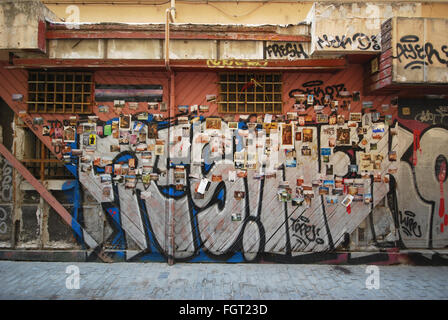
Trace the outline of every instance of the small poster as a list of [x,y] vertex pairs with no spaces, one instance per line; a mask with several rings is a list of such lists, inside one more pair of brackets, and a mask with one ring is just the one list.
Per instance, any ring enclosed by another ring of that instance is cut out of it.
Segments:
[[264,123],[271,123],[272,119],[272,115],[270,114],[265,114],[264,121]]
[[149,139],[158,139],[158,127],[157,123],[149,123],[148,125],[148,129],[147,136]]
[[316,114],[316,122],[319,123],[327,123],[329,122],[329,118],[327,114]]
[[206,129],[211,130],[221,130],[221,119],[219,118],[207,118],[206,121]]
[[337,136],[336,141],[337,139],[337,145],[350,145],[350,129],[342,128],[337,128]]
[[329,124],[331,125],[335,125],[337,122],[337,116],[333,115],[329,117]]
[[373,102],[371,101],[363,101],[362,104],[362,108],[365,109],[373,108]]
[[121,114],[119,118],[119,126],[120,130],[130,130],[131,122],[131,117],[132,116],[128,115]]
[[305,156],[311,156],[311,149],[307,146],[303,146],[301,150],[302,155]]
[[361,122],[362,118],[362,113],[350,113],[350,115],[349,120],[352,121],[357,122]]
[[209,102],[215,102],[217,98],[215,94],[207,94],[206,97],[206,101]]
[[210,183],[206,178],[203,178],[199,184],[197,188],[196,192],[200,194],[204,194],[207,188]]
[[96,134],[90,134],[89,137],[89,143],[88,141],[89,146],[95,146],[96,144]]
[[231,217],[231,221],[241,221],[242,219],[241,213],[232,213]]
[[236,200],[240,200],[244,199],[245,195],[245,192],[243,191],[234,191],[234,197]]
[[331,148],[321,148],[321,155],[327,155],[327,156],[331,155]]
[[352,202],[354,197],[352,196],[354,195],[349,195],[351,194],[347,195],[342,201],[341,204],[346,207],[348,207],[351,203]]
[[64,142],[72,143],[75,142],[76,130],[76,128],[71,126],[66,126],[68,127],[64,127],[63,138]]
[[155,146],[155,150],[154,150],[155,155],[162,156],[164,153],[164,149],[165,149],[163,144],[156,144]]
[[138,102],[130,102],[128,103],[129,109],[133,110],[137,110],[138,108]]
[[292,123],[288,124],[284,123],[281,126],[281,145],[284,147],[292,147],[294,146],[293,135],[293,125]]
[[307,104],[309,105],[313,105],[314,100],[314,96],[310,94],[307,96]]
[[112,126],[110,125],[105,125],[103,131],[104,136],[108,136],[112,134]]
[[313,142],[313,129],[309,128],[304,128],[303,131],[303,142]]

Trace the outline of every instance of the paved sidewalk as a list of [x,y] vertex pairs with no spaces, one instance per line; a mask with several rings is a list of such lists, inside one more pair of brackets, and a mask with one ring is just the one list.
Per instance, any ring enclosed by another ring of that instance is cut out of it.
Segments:
[[[366,289],[366,280],[369,276],[365,265],[345,266],[316,265],[258,264],[177,264],[171,267],[164,263],[117,263],[111,264],[89,263],[25,262],[0,261],[0,299],[174,299],[178,300],[227,299],[287,300],[316,299],[448,299],[448,267],[421,267],[401,265],[395,266],[379,266],[380,282],[380,289]],[[66,273],[66,267],[74,264],[80,269],[80,289],[66,289],[66,280],[71,274]]]

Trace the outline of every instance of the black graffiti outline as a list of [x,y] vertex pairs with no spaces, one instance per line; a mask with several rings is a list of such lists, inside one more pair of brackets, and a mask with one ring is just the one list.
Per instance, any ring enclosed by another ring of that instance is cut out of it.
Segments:
[[[414,219],[416,215],[412,212],[407,210],[404,211],[404,215],[400,209],[399,214],[400,220],[400,224],[401,228],[406,235],[410,236],[414,236],[421,239],[422,235],[421,226]],[[415,232],[417,228],[418,232]]]
[[[301,88],[292,89],[288,94],[290,98],[294,98],[294,94],[297,93],[307,95],[313,95],[314,103],[315,104],[325,105],[325,97],[327,94],[330,98],[330,100],[334,99],[338,96],[341,91],[348,91],[343,83],[328,85],[323,87],[325,81],[319,80],[312,80],[306,82],[302,84]],[[310,105],[306,105],[306,109],[310,108]]]
[[[406,35],[401,37],[399,42],[397,42],[396,47],[397,55],[392,57],[393,59],[397,59],[401,64],[402,60],[402,56],[406,60],[412,60],[405,65],[403,69],[412,69],[410,70],[420,69],[424,66],[428,66],[434,63],[433,59],[434,55],[438,62],[447,66],[448,68],[448,61],[441,57],[441,53],[437,50],[431,42],[425,42],[423,45],[417,44],[420,40],[417,35]],[[445,55],[448,59],[448,45],[441,45],[440,49]]]
[[279,58],[307,58],[309,57],[305,51],[301,43],[289,43],[284,44],[280,44],[274,43],[269,45],[265,47],[265,54],[269,56],[269,58],[272,56]]
[[373,50],[381,50],[381,46],[378,42],[378,36],[374,35],[369,36],[363,33],[357,32],[352,37],[344,35],[340,36],[336,35],[332,41],[327,34],[323,34],[322,37],[318,37],[317,42],[318,46],[322,49],[325,47],[330,48],[339,48],[346,49],[348,44],[352,45],[354,43],[358,42],[357,48],[364,51],[369,49],[372,47]]
[[[295,237],[297,241],[304,244],[304,245],[308,245],[309,243],[314,242],[317,244],[324,244],[324,240],[318,236],[319,235],[321,228],[316,227],[314,224],[310,224],[310,220],[302,215],[296,218],[290,218],[291,222],[292,222],[291,227],[292,232],[293,230],[293,237]],[[310,232],[312,236],[310,238]]]
[[[215,254],[208,251],[206,249],[203,245],[203,241],[200,241],[199,246],[197,246],[193,255],[188,257],[180,258],[171,257],[176,261],[189,261],[199,254],[199,250],[197,249],[202,248],[204,253],[209,257],[218,261],[225,261],[233,256],[237,252],[241,252],[242,248],[242,237],[246,224],[256,218],[248,214],[248,197],[246,197],[247,203],[245,207],[246,212],[240,232],[234,243],[224,253]],[[188,201],[190,216],[191,217],[190,222],[193,223],[199,213],[209,207],[218,204],[219,207],[226,201],[218,200],[214,195],[210,201],[201,208],[197,207],[191,197],[190,187],[187,187],[187,192],[183,195],[180,197],[190,197]],[[268,260],[274,259],[276,261],[287,259],[286,261],[295,261],[300,259],[291,255],[291,250],[288,250],[286,255],[272,253],[263,251],[265,246],[263,243],[265,241],[260,241],[258,252],[255,259],[250,261],[265,259]],[[257,224],[259,234],[261,239],[265,235],[264,228],[260,221]],[[192,230],[195,230],[196,234],[193,238],[201,239],[199,230],[198,229],[200,224],[196,223],[196,228],[192,224]],[[324,211],[325,226],[327,229],[327,236],[331,243],[331,232],[329,228]],[[288,215],[286,208],[285,210],[286,218],[282,225],[286,222],[287,223],[295,210],[292,210],[292,213]],[[168,257],[165,251],[162,248],[158,253],[165,257]],[[310,124],[309,126],[317,127],[320,128],[323,124]],[[245,180],[245,184],[246,194],[248,195],[247,177]],[[215,196],[223,189],[218,187],[215,190]],[[321,205],[325,211],[323,196],[321,196]],[[147,250],[143,250],[139,254],[140,257],[147,253]],[[190,165],[188,163],[185,167],[188,174]],[[172,197],[172,196],[162,193],[162,197]],[[154,171],[158,170],[157,165],[154,163]],[[194,215],[192,209],[195,205],[196,212]],[[262,203],[261,201],[258,206],[257,210],[261,210],[260,207]],[[353,146],[347,146],[346,149],[353,149]],[[330,250],[334,250],[334,247],[329,244]],[[356,157],[356,152],[353,152],[353,157]],[[224,200],[226,192],[224,187]],[[322,130],[318,130],[319,136]],[[167,165],[169,165],[169,159],[167,159]],[[192,133],[190,133],[190,137],[192,140]],[[151,222],[148,217],[149,224],[151,225]],[[190,182],[187,178],[187,185]],[[288,237],[289,232],[285,233]],[[145,227],[145,233],[148,231]],[[285,175],[284,169],[282,174]],[[351,162],[355,160],[351,158]],[[158,240],[155,236],[154,240]],[[260,197],[263,195],[260,192]],[[286,241],[290,244],[290,241]],[[158,161],[158,156],[156,158]],[[243,258],[245,258],[243,253]]]
[[[417,194],[419,198],[422,202],[431,206],[428,233],[429,231],[428,238],[428,248],[431,249],[433,248],[433,230],[435,210],[436,205],[435,201],[425,199],[420,192],[417,182],[415,168],[411,160],[413,153],[413,142],[403,154],[399,161],[407,162],[411,168],[412,172],[413,181]],[[444,129],[448,131],[448,127],[441,125],[428,125],[428,127],[423,130],[420,135],[420,140],[426,132],[434,128],[440,128]],[[400,127],[412,134],[413,132],[412,130],[400,123]],[[394,123],[398,121],[396,119]]]

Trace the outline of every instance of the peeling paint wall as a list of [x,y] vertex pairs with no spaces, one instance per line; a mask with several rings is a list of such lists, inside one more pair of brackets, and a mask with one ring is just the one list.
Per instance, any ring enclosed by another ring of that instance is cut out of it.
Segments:
[[34,0],[17,0],[13,1],[2,1],[0,4],[0,49],[10,49],[14,50],[21,49],[31,49],[45,51],[45,38],[44,31],[45,19],[59,21],[59,18],[55,15],[45,6],[40,1]]
[[311,24],[311,54],[338,53],[357,53],[380,52],[381,48],[381,23],[394,16],[413,17],[420,17],[422,14],[422,3],[361,3],[357,2],[345,4],[346,3],[322,3],[316,2],[310,12],[306,20]]
[[[250,41],[248,40],[229,41],[219,40],[170,40],[170,59],[174,60],[179,59],[209,59],[213,60],[230,59],[251,59],[255,60],[272,59],[283,59],[293,60],[309,58],[310,54],[309,48],[310,46],[309,42]],[[119,39],[85,39],[81,41],[77,40],[49,40],[49,57],[52,59],[163,59],[165,56],[164,50],[165,50],[164,40],[141,40]]]
[[[312,3],[270,3],[230,2],[210,3],[206,4],[202,3],[188,3],[176,2],[176,23],[208,23],[231,24],[294,24],[300,21],[303,21],[312,5]],[[170,4],[156,5],[131,5],[133,6],[119,5],[114,6],[106,5],[89,5],[75,4],[79,8],[80,18],[81,22],[120,22],[143,23],[165,23],[165,12]],[[47,6],[60,17],[65,18],[70,15],[66,11],[68,5],[49,5]]]

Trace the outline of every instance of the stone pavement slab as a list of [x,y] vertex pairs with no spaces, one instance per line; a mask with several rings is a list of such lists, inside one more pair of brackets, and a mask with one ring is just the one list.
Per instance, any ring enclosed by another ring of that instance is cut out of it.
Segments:
[[[448,267],[444,266],[433,267],[400,265],[392,266],[377,266],[379,289],[368,289],[365,282],[372,273],[366,273],[367,265],[357,265],[335,266],[330,265],[270,264],[203,264],[199,263],[168,265],[164,263],[116,263],[110,264],[94,263],[38,262],[0,261],[0,300],[29,299],[119,299],[208,300],[299,300],[317,299],[356,300],[360,299],[399,300],[415,299],[419,300],[448,299]],[[66,273],[68,266],[76,266],[79,270],[79,289],[66,287],[67,281],[72,285],[74,273]]]

